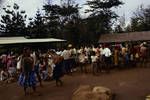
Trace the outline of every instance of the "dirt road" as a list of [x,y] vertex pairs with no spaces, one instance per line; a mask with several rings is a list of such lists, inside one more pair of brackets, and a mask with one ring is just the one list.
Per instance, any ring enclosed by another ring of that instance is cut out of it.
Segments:
[[22,87],[18,86],[17,83],[14,83],[0,86],[0,100],[71,100],[71,97],[76,88],[81,85],[98,85],[107,87],[111,89],[112,89],[112,91],[116,93],[116,100],[144,100],[145,96],[148,94],[150,94],[150,68],[133,68],[135,69],[121,70],[114,70],[109,74],[104,73],[100,74],[97,76],[93,76],[93,75],[89,73],[87,74],[75,73],[74,72],[72,76],[65,76],[61,79],[65,82],[64,83],[63,87],[56,87],[55,85],[55,81],[45,82],[43,87],[39,87],[38,85],[37,89],[40,94],[41,95],[34,95],[26,96],[25,98]]

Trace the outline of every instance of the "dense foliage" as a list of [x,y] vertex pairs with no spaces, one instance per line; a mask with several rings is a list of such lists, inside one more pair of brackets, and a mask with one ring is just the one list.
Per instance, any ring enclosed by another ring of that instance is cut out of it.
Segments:
[[144,31],[150,31],[150,5],[146,7],[142,7],[144,6],[142,4],[141,7],[140,5],[134,13],[133,11],[133,16],[131,18],[130,22],[127,26],[123,25],[125,26],[122,26],[122,23],[120,23],[115,27],[114,32],[117,33],[133,32]]
[[145,8],[144,9],[142,5],[140,8],[139,7],[135,13],[134,11],[134,15],[131,19],[131,31],[150,31],[150,5],[147,7]]
[[5,10],[5,15],[2,15],[1,18],[1,22],[0,26],[1,32],[3,32],[5,35],[10,36],[24,36],[26,32],[26,25],[25,23],[27,16],[25,13],[25,11],[20,11],[19,9],[19,5],[15,4],[14,3],[13,8],[11,11],[11,6],[8,5],[6,8],[3,8],[4,12]]
[[112,30],[113,23],[114,21],[113,20],[118,18],[118,16],[112,9],[112,8],[116,8],[121,5],[124,4],[119,0],[93,0],[87,1],[85,5],[89,7],[85,11],[85,13],[89,13],[90,14],[86,18],[82,18],[80,14],[80,11],[81,7],[74,1],[76,0],[60,0],[60,5],[49,2],[43,5],[43,9],[44,13],[43,12],[42,14],[40,10],[37,10],[37,12],[34,18],[29,18],[28,23],[26,23],[27,19],[27,14],[26,16],[25,11],[20,11],[19,6],[15,3],[12,10],[10,6],[8,6],[2,10],[6,11],[5,12],[5,14],[1,16],[1,21],[0,25],[1,31],[4,35],[11,36],[23,36],[27,35],[31,37],[32,38],[41,38],[45,37],[45,38],[49,37],[66,39],[70,43],[77,45],[87,44],[96,43],[99,38],[100,35],[106,33],[110,33]]

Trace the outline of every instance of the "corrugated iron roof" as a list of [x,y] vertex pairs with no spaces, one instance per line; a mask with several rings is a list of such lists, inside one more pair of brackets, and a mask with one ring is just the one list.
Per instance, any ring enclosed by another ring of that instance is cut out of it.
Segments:
[[25,43],[38,43],[51,42],[62,42],[67,40],[65,40],[52,38],[48,38],[36,39],[28,39],[24,37],[0,37],[0,44],[12,44]]
[[122,33],[118,34],[120,33],[116,34],[104,34],[100,36],[99,43],[104,43],[115,42],[119,42],[134,41],[146,41],[150,40],[150,31],[146,31],[148,32],[136,32],[126,33]]

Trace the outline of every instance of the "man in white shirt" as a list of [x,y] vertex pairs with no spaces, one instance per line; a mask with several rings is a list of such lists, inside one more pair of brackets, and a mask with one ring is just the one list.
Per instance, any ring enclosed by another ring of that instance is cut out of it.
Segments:
[[64,59],[64,65],[65,71],[67,74],[71,73],[70,62],[70,57],[71,55],[69,50],[64,50],[61,55]]
[[62,51],[60,50],[59,50],[55,53],[60,56],[62,55]]
[[111,50],[110,49],[106,47],[105,49],[104,47],[103,53],[105,57],[110,57],[111,55]]
[[71,54],[70,54],[69,50],[64,50],[61,55],[63,58],[64,56],[64,60],[68,60],[69,59]]
[[107,47],[109,46],[105,46],[104,51],[103,49],[104,58],[105,66],[105,70],[109,73],[111,65],[111,54],[112,56],[111,50]]

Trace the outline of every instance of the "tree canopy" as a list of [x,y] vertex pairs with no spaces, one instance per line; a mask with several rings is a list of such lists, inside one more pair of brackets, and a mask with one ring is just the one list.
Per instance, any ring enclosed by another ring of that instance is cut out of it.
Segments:
[[150,4],[149,6],[145,8],[141,5],[137,10],[138,11],[134,12],[134,16],[131,18],[131,30],[134,31],[150,31]]
[[47,37],[46,29],[45,25],[46,26],[44,22],[44,19],[40,12],[40,10],[37,10],[36,15],[34,19],[33,18],[29,18],[30,22],[27,28],[27,35],[31,37],[32,38],[40,38]]
[[27,16],[24,11],[20,11],[18,4],[14,4],[13,9],[14,10],[10,10],[10,8],[8,5],[4,10],[6,14],[7,15],[2,15],[1,26],[1,31],[10,36],[11,35],[27,35],[31,37],[32,38],[41,38],[45,37],[62,38],[69,41],[69,43],[71,43],[75,45],[84,44],[97,43],[98,37],[99,39],[100,34],[109,33],[112,29],[111,30],[112,24],[113,26],[112,20],[118,17],[117,14],[111,9],[118,7],[118,6],[124,4],[119,0],[93,0],[87,1],[85,5],[89,6],[89,9],[85,9],[85,13],[90,13],[90,15],[86,18],[82,18],[80,15],[80,10],[81,8],[78,3],[77,4],[75,0],[60,0],[60,5],[56,4],[52,4],[51,0],[49,2],[43,5],[43,9],[44,13],[42,14],[39,9],[37,11],[34,18],[29,18],[29,23],[27,24],[24,22],[27,20]]
[[12,7],[8,5],[6,8],[3,8],[4,12],[5,10],[5,15],[1,15],[1,19],[2,17],[0,27],[1,33],[2,31],[5,35],[10,36],[24,36],[26,32],[26,23],[25,23],[27,16],[25,13],[26,12],[22,10],[21,12],[19,8],[19,7],[20,6],[15,3],[13,6],[13,9],[10,8]]
[[[113,23],[114,25],[113,20],[116,19],[117,19],[118,15],[111,9],[114,8],[115,8],[123,4],[124,3],[119,0],[90,0],[84,5],[86,5],[90,8],[85,10],[85,13],[90,13],[90,14],[86,20],[87,26],[88,27],[87,30],[91,37],[90,41],[91,39],[92,41],[90,42],[95,43],[97,40],[98,42],[99,37],[101,34],[110,33],[112,29]],[[94,42],[93,40],[94,38]]]

